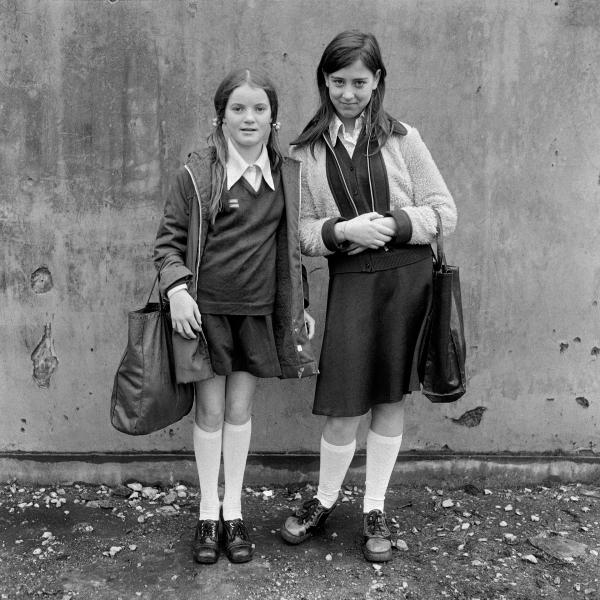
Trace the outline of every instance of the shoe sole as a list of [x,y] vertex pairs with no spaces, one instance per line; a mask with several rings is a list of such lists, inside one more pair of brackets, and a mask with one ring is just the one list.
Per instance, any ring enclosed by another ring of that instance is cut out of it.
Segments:
[[244,563],[249,562],[253,559],[253,555],[249,555],[248,557],[245,557],[241,559],[235,559],[229,556],[228,557],[229,561],[234,564],[240,564]]
[[313,534],[309,532],[302,536],[297,536],[290,533],[289,531],[282,527],[280,530],[280,534],[284,541],[292,545],[297,545],[303,542],[309,538]]
[[218,556],[215,558],[199,558],[195,556],[193,556],[193,558],[196,563],[203,564],[215,564],[218,560]]
[[390,549],[389,551],[378,553],[373,553],[369,551],[365,548],[363,548],[363,554],[366,560],[370,562],[388,562],[392,560],[392,550]]

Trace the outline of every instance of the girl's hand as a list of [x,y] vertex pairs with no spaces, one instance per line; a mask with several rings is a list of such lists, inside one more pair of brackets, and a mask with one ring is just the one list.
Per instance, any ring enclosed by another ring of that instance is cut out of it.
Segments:
[[347,248],[346,253],[349,255],[353,255],[358,254],[367,250],[367,248],[358,244],[354,243],[353,243]]
[[365,248],[376,249],[382,247],[390,241],[395,231],[389,227],[379,213],[374,212],[364,214],[344,222],[335,225],[341,227],[344,236],[347,241],[355,243]]
[[190,295],[187,290],[183,289],[172,294],[169,300],[172,325],[173,329],[183,337],[187,339],[194,339],[197,337],[194,332],[201,332],[201,315],[197,304]]
[[309,341],[313,338],[315,331],[315,320],[305,309],[304,311],[304,319],[307,330],[308,336]]

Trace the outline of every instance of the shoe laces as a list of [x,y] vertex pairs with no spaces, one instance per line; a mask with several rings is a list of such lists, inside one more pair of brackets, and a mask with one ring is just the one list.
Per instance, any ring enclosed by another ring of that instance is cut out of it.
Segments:
[[228,523],[230,534],[231,538],[239,537],[245,540],[249,537],[247,529],[243,520],[241,519],[236,519],[229,522]]
[[297,514],[298,519],[301,523],[305,523],[312,520],[322,506],[317,498],[313,498],[313,499],[306,501],[299,510]]
[[204,520],[201,526],[200,536],[205,538],[207,537],[212,538],[216,537],[217,530],[218,524],[216,521],[210,520]]
[[377,536],[385,537],[389,534],[389,530],[386,522],[385,515],[382,511],[377,510],[373,510],[368,513],[367,518],[367,528],[370,535]]

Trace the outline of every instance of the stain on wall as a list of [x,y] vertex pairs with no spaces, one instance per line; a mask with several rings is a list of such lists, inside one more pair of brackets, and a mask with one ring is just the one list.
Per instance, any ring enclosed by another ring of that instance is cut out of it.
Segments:
[[483,415],[487,409],[487,407],[480,406],[473,409],[467,411],[457,418],[451,418],[452,422],[459,425],[466,427],[475,427],[480,425]]
[[43,336],[31,355],[31,360],[33,364],[33,378],[39,388],[48,388],[52,377],[58,367],[59,362],[55,351],[51,323],[47,323],[44,327],[44,331]]

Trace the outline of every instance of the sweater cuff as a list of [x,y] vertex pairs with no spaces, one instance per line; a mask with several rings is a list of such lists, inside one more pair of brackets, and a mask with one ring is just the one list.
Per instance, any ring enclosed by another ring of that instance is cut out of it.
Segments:
[[392,245],[400,245],[409,242],[412,236],[412,223],[408,214],[403,209],[398,209],[386,213],[385,216],[391,216],[396,222],[397,230],[392,240]]
[[324,245],[331,252],[343,251],[347,245],[347,242],[338,243],[336,239],[334,228],[336,223],[347,220],[341,217],[335,217],[324,221],[321,232]]

